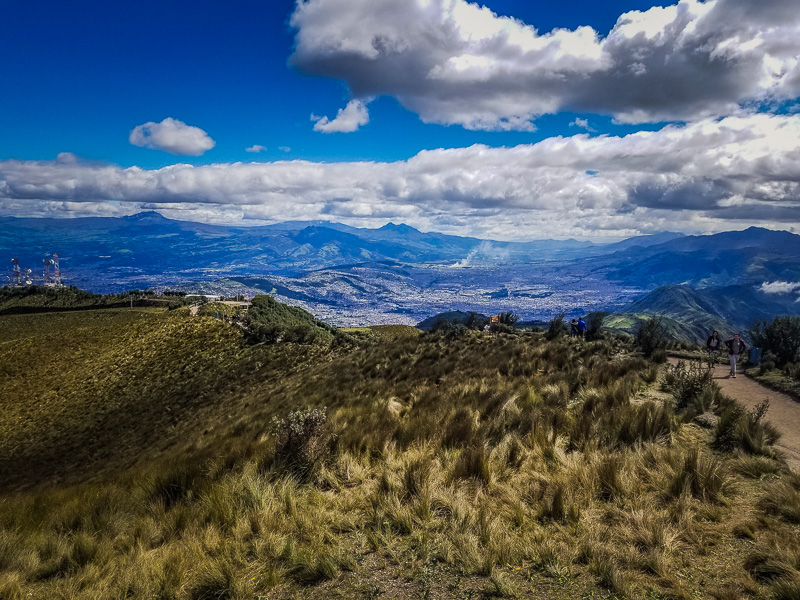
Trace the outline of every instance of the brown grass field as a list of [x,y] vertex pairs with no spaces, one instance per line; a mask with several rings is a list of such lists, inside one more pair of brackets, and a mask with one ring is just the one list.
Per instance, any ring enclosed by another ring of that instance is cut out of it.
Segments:
[[190,317],[185,310],[109,310],[0,316],[0,597],[4,599],[262,599],[305,598],[434,599],[522,598],[545,599],[799,599],[800,591],[800,476],[790,473],[773,447],[775,432],[761,413],[744,411],[721,394],[699,366],[682,368],[653,365],[616,337],[588,343],[562,338],[547,343],[539,333],[478,334],[449,339],[396,326],[351,332],[323,344],[247,344],[240,329],[212,317]]

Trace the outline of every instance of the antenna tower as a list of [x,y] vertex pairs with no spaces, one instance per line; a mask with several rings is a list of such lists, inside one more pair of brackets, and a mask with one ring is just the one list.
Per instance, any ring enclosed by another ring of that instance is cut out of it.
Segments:
[[53,263],[54,267],[53,272],[53,285],[59,287],[63,285],[62,277],[60,268],[59,259],[59,254],[55,253],[53,256]]
[[53,282],[52,270],[51,268],[54,264],[53,259],[45,257],[43,260],[44,265],[43,274],[43,286],[48,287],[53,287]]
[[20,286],[22,283],[21,272],[19,264],[18,258],[12,258],[12,285],[16,286]]
[[46,257],[43,260],[44,265],[43,274],[43,285],[46,287],[61,287],[63,284],[59,261],[59,254],[54,252],[52,258]]

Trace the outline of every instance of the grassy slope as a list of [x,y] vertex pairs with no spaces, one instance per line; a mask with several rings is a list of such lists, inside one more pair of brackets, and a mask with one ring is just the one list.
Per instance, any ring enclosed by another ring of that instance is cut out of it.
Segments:
[[[476,336],[452,342],[383,327],[367,347],[351,351],[289,345],[245,347],[237,330],[217,320],[146,311],[96,311],[2,318],[0,349],[5,381],[0,404],[5,467],[16,482],[68,472],[76,480],[124,466],[140,457],[140,463],[102,481],[4,495],[0,518],[0,596],[4,598],[478,598],[482,596],[549,598],[681,598],[798,597],[800,479],[788,476],[770,456],[716,455],[709,448],[711,433],[673,418],[669,400],[647,391],[656,371],[617,343],[543,342],[540,336]],[[327,406],[336,440],[330,460],[306,483],[298,483],[273,456],[268,420],[294,406]],[[26,366],[46,363],[50,367],[32,374]]]
[[294,366],[297,360],[290,348],[247,348],[239,330],[212,318],[189,318],[185,315],[150,309],[111,309],[79,312],[4,316],[0,330],[0,374],[4,380],[1,391],[0,480],[5,488],[54,478],[79,477],[112,471],[135,461],[144,448],[150,454],[176,445],[202,441],[203,433],[217,419],[236,420],[237,390],[251,379],[261,364],[273,365],[257,379],[263,382]]
[[22,288],[16,288],[6,287],[0,288],[0,313],[19,311],[33,311],[45,309],[70,308],[86,308],[99,305],[103,300],[102,296],[79,290],[73,287],[63,288],[45,288],[38,286],[31,286]]

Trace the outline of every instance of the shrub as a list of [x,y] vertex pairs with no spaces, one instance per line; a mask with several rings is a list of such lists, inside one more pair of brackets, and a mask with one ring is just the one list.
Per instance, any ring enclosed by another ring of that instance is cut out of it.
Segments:
[[671,393],[675,399],[678,410],[683,410],[691,406],[695,407],[695,413],[701,413],[709,409],[715,395],[715,387],[712,380],[713,371],[699,362],[689,362],[679,361],[674,367],[667,366],[663,389]]
[[320,409],[300,410],[291,412],[287,417],[280,419],[273,417],[272,433],[275,437],[275,462],[286,466],[291,473],[299,480],[304,481],[317,471],[329,454],[332,437],[327,427],[327,408]]
[[468,329],[481,331],[489,322],[488,318],[475,312],[470,312],[465,319],[464,324]]
[[429,331],[431,333],[437,334],[448,340],[454,340],[465,337],[469,331],[468,327],[459,321],[451,321],[440,317],[434,324]]
[[761,347],[765,353],[769,352],[775,355],[775,362],[781,367],[800,359],[800,316],[778,316],[771,322],[764,320],[758,320],[750,328],[749,335],[753,344]]
[[590,341],[601,339],[602,337],[601,329],[604,321],[608,314],[607,312],[599,311],[589,312],[586,320],[587,324],[587,328],[585,334],[586,339]]
[[652,352],[651,359],[654,363],[662,364],[667,362],[667,354],[666,349],[662,348],[657,348]]
[[666,347],[666,330],[663,324],[663,316],[654,316],[640,322],[635,333],[635,344],[642,352],[647,357],[652,357],[655,350]]
[[568,334],[568,327],[564,320],[566,312],[562,312],[549,321],[545,336],[547,340],[553,340],[561,336]]

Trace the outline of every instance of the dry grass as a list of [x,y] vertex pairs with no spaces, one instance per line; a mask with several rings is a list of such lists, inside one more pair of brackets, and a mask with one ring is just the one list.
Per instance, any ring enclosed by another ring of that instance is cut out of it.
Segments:
[[[156,339],[169,347],[168,366],[158,367],[150,357],[151,377],[130,380],[118,401],[130,404],[146,396],[151,409],[174,373],[185,373],[188,386],[219,408],[195,415],[208,434],[165,459],[149,460],[106,480],[7,494],[0,501],[0,597],[5,598],[513,598],[794,598],[800,573],[796,514],[800,484],[771,457],[711,451],[713,434],[680,422],[671,403],[633,400],[654,378],[649,364],[632,355],[620,342],[544,342],[539,335],[469,337],[451,342],[431,335],[401,337],[353,350],[245,347],[234,333],[213,319],[182,320],[177,316],[119,314],[106,317],[126,335],[102,343],[95,332],[81,342],[100,349],[96,364],[107,370],[124,339],[143,350]],[[327,407],[330,439],[305,483],[274,453],[274,440],[266,434],[271,416],[285,417],[290,407]],[[79,419],[68,407],[95,406],[106,387],[77,387],[90,393],[81,405],[71,387],[51,398],[67,417]],[[223,373],[208,357],[215,354],[235,379],[214,388],[198,372]],[[169,337],[194,329],[206,347],[189,351]],[[235,419],[218,419],[236,406]],[[30,356],[40,348],[35,340],[27,348]],[[216,331],[220,345],[206,343]]]

